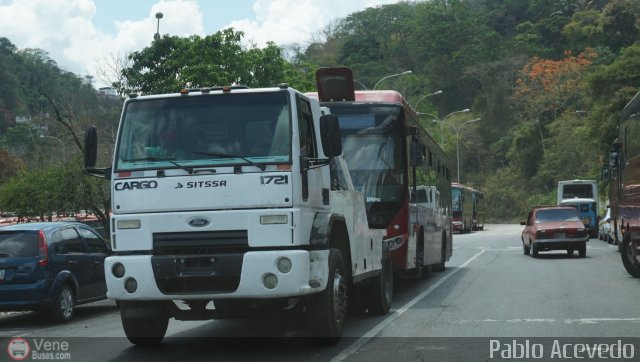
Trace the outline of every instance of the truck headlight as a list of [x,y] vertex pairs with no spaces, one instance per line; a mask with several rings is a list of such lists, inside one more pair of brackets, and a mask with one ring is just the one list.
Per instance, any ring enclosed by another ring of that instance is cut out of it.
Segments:
[[264,216],[260,216],[260,223],[264,225],[275,224],[287,224],[288,222],[288,215],[262,215]]
[[117,228],[120,229],[140,229],[141,225],[141,224],[140,220],[118,220],[117,223]]

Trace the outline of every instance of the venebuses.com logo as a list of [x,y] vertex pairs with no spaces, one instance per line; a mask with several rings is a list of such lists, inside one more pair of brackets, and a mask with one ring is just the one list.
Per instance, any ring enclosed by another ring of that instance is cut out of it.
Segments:
[[30,354],[31,348],[28,341],[23,338],[13,338],[8,342],[6,351],[8,355],[12,360],[16,360],[20,361],[28,358]]
[[7,344],[6,352],[10,360],[19,361],[28,360],[71,360],[70,346],[68,341],[54,340],[43,338],[30,338],[30,340],[20,337],[10,338]]

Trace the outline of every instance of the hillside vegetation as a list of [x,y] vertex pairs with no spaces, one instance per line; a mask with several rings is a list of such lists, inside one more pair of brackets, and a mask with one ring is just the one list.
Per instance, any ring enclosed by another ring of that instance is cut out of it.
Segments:
[[[351,66],[359,88],[397,89],[422,113],[421,122],[456,160],[456,138],[452,128],[480,116],[480,121],[464,125],[460,132],[461,182],[478,187],[485,193],[491,222],[520,220],[532,204],[553,204],[558,179],[598,179],[609,146],[616,137],[620,111],[640,88],[640,3],[636,0],[448,0],[408,2],[366,9],[334,22],[321,33],[322,41],[283,49],[273,44],[261,49],[242,45],[243,33],[228,29],[208,36],[183,38],[165,35],[129,56],[113,85],[122,94],[172,92],[184,86],[194,87],[239,83],[260,87],[285,82],[302,91],[315,91],[314,70],[322,66]],[[71,131],[78,133],[81,125],[100,122],[106,132],[101,133],[106,148],[112,145],[118,106],[101,101],[82,78],[62,71],[46,55],[36,50],[18,50],[5,38],[0,46],[0,109],[30,115],[46,126],[80,155]],[[35,168],[47,166],[37,151],[46,145],[26,127],[0,129],[0,164],[11,164],[13,168],[0,169],[0,183]],[[381,79],[410,69],[413,74]],[[0,210],[10,208],[0,196]],[[433,119],[447,121],[442,129]],[[440,89],[443,94],[426,96]],[[453,113],[468,108],[472,112]]]

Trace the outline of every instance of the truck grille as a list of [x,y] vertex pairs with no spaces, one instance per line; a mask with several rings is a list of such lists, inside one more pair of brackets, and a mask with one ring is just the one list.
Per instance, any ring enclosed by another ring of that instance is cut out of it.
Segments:
[[156,282],[160,290],[166,294],[182,294],[216,292],[231,292],[236,290],[239,284],[244,254],[249,250],[247,230],[231,230],[229,231],[216,231],[157,233],[153,233],[153,251],[152,264]]
[[153,255],[186,255],[232,253],[245,253],[248,249],[248,234],[246,230],[228,230],[224,231],[183,232],[157,233],[153,233]]

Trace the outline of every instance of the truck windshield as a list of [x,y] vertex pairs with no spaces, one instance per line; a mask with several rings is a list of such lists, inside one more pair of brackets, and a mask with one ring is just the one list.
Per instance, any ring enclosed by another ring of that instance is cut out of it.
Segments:
[[128,102],[124,111],[118,143],[115,164],[115,171],[167,168],[189,168],[193,167],[291,163],[290,130],[290,112],[287,92],[270,92],[268,93],[242,93],[218,95],[202,95],[135,100]]

